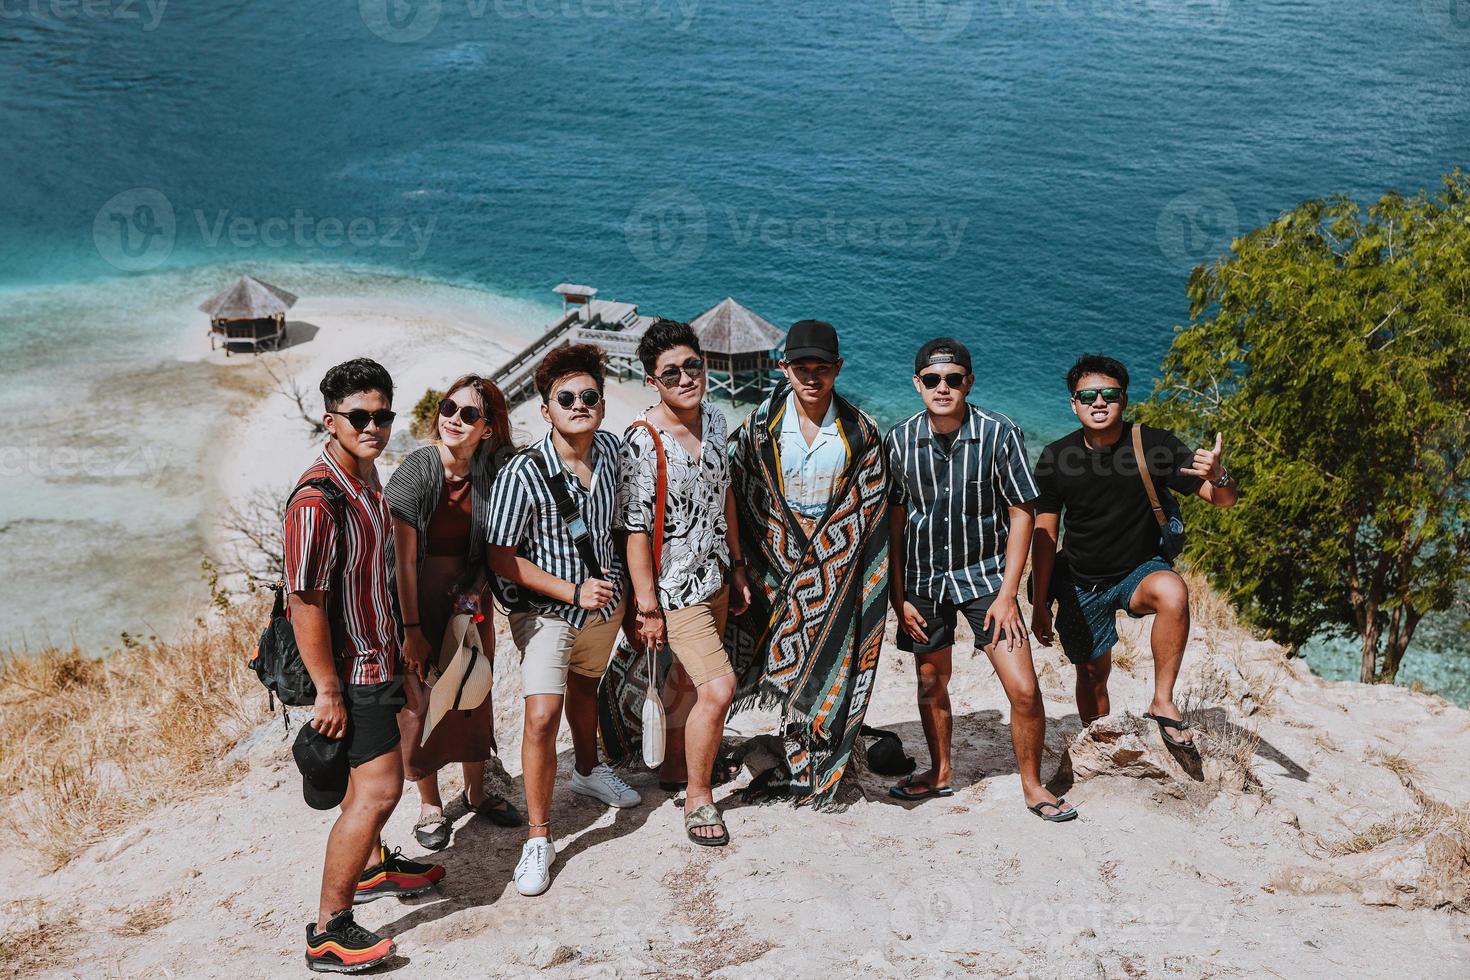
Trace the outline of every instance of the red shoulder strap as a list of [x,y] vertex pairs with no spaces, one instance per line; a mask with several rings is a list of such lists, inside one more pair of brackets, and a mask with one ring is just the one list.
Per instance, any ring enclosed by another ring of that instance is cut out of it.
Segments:
[[652,440],[656,457],[656,487],[654,507],[654,524],[652,538],[652,552],[655,583],[659,580],[660,562],[664,537],[667,489],[667,472],[666,459],[660,435],[656,427],[645,420],[639,420],[634,422],[630,428],[643,428],[648,432]]

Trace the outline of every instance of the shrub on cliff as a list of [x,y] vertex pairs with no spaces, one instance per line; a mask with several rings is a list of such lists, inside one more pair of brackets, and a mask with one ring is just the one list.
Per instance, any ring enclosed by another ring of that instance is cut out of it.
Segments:
[[1366,209],[1344,197],[1307,202],[1233,243],[1229,256],[1195,270],[1190,279],[1191,323],[1178,329],[1144,420],[1206,437],[1221,429],[1236,436],[1226,464],[1242,483],[1242,503],[1230,510],[1193,506],[1191,550],[1216,586],[1230,595],[1248,620],[1291,648],[1324,631],[1360,639],[1362,681],[1391,681],[1425,613],[1451,608],[1470,576],[1470,233],[1470,178],[1456,170],[1436,197],[1389,194]]

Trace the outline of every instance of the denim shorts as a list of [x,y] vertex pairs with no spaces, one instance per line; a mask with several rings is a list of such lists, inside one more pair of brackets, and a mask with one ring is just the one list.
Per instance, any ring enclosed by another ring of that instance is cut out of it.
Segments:
[[1143,579],[1155,572],[1172,570],[1172,564],[1162,558],[1156,557],[1145,561],[1116,583],[1090,586],[1074,581],[1069,575],[1059,574],[1055,581],[1057,607],[1054,625],[1065,655],[1074,664],[1087,663],[1108,653],[1117,642],[1116,613],[1121,610],[1134,618],[1143,618],[1129,608],[1132,596]]

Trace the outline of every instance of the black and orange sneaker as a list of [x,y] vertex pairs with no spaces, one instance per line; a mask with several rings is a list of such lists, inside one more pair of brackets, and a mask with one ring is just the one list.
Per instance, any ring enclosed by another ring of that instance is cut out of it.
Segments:
[[416,862],[403,857],[400,849],[395,848],[391,853],[380,841],[377,854],[378,862],[363,872],[356,887],[353,904],[362,904],[389,895],[403,897],[417,895],[430,889],[444,877],[445,871],[442,865]]
[[305,958],[308,969],[318,972],[354,973],[367,970],[382,963],[395,953],[397,945],[390,939],[381,937],[356,923],[351,908],[338,913],[328,922],[325,930],[318,932],[313,921],[306,926],[307,944]]

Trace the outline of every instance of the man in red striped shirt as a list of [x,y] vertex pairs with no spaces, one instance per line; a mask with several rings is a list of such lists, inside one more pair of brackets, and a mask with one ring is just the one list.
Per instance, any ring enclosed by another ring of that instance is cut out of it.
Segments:
[[404,780],[396,715],[404,700],[399,662],[398,628],[390,598],[391,518],[375,462],[387,444],[394,416],[391,406],[394,384],[384,367],[369,359],[355,359],[333,367],[320,383],[329,440],[317,462],[303,474],[297,485],[324,477],[337,492],[307,486],[294,494],[284,518],[284,555],[289,617],[303,661],[317,690],[311,726],[324,738],[343,741],[349,770],[341,810],[328,839],[317,920],[307,925],[307,966],[319,972],[356,972],[386,960],[395,950],[393,942],[354,923],[352,906],[388,894],[407,895],[427,890],[443,877],[443,866],[408,861],[382,844],[380,834],[400,797]]

